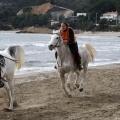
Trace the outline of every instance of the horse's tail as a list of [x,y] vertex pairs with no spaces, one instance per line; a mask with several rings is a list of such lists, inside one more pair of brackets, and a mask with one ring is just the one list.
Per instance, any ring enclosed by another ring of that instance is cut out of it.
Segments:
[[14,60],[17,60],[16,64],[16,68],[19,69],[22,67],[25,61],[25,56],[24,51],[22,47],[18,45],[13,45],[15,46],[11,46],[8,48],[9,52],[10,55],[16,59]]
[[84,43],[83,46],[84,47],[89,51],[91,57],[93,62],[94,62],[95,56],[96,51],[94,47],[88,43]]

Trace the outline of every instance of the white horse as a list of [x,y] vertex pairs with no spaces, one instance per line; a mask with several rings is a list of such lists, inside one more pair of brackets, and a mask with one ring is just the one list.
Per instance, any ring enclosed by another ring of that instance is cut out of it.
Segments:
[[0,51],[0,87],[2,88],[4,86],[8,94],[9,98],[9,108],[7,108],[4,110],[11,111],[13,110],[13,106],[15,106],[17,104],[14,97],[14,74],[15,68],[19,69],[23,66],[24,62],[24,51],[21,46],[15,45],[13,46],[11,46],[7,48],[3,51]]
[[[83,78],[80,83],[79,85],[77,82],[79,80],[80,72],[78,69],[77,65],[75,63],[71,53],[68,45],[63,44],[63,40],[62,38],[59,30],[55,31],[53,31],[53,36],[52,34],[51,39],[48,46],[50,51],[51,50],[52,50],[56,48],[56,49],[58,55],[57,60],[57,68],[62,82],[62,86],[66,94],[66,95],[70,97],[71,95],[71,91],[77,88],[79,88],[80,92],[84,91],[83,90],[83,82],[86,78],[86,73],[88,68],[88,64],[90,61],[94,61],[95,54],[96,50],[88,43],[84,43],[83,46],[84,47],[79,47],[79,53],[81,57],[81,65],[83,65]],[[72,77],[73,73],[76,73],[76,79],[74,85],[75,83],[75,87],[72,88],[70,85],[70,84]],[[66,83],[65,83],[65,74],[68,73],[68,75]],[[65,84],[66,84],[68,85],[66,86]]]

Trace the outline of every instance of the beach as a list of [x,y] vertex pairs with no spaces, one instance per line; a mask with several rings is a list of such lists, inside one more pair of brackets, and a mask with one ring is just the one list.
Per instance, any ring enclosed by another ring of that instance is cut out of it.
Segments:
[[[82,31],[78,29],[73,31],[75,32],[74,33],[81,36],[114,36],[118,37],[116,36],[120,37],[120,32],[111,31],[107,32],[97,31],[91,32],[93,31]],[[1,32],[5,32],[12,33],[10,32],[23,33],[33,33],[36,34],[34,33],[43,34],[52,34],[52,32],[53,30],[48,28],[42,27],[37,27],[39,28],[35,27],[28,27],[26,28],[22,29],[24,30],[20,30],[6,31],[0,31]]]
[[[8,98],[6,92],[3,87],[0,91],[0,120],[119,120],[120,118],[120,64],[113,64],[109,65],[94,67],[89,67],[87,74],[86,80],[84,83],[84,91],[80,93],[78,89],[77,89],[71,92],[72,96],[71,98],[67,97],[64,92],[61,86],[61,82],[59,77],[57,73],[57,70],[40,72],[31,73],[20,75],[16,75],[15,78],[15,97],[19,105],[19,107],[15,108],[13,112],[6,112],[2,109],[8,106]],[[72,87],[73,85],[74,79],[73,78],[71,85]],[[82,74],[81,72],[81,76],[82,78]]]
[[[30,33],[37,34],[35,33],[40,34],[52,34],[53,29],[52,31],[52,29],[44,28],[45,27],[41,28],[43,27],[37,28],[33,27],[29,27],[27,28],[22,29],[24,30],[19,30],[5,31],[0,31],[0,33]],[[120,32],[111,31],[107,32],[97,31],[91,32],[93,31],[88,31],[74,30],[74,33],[79,36],[79,35],[82,36],[111,36],[120,37]]]
[[[7,47],[11,45],[17,44],[24,47],[26,58],[25,66],[21,70],[20,74],[16,74],[14,79],[15,85],[15,97],[17,101],[19,106],[15,108],[13,112],[8,112],[4,111],[4,108],[8,107],[8,97],[6,92],[4,88],[0,88],[0,120],[120,120],[120,69],[120,53],[119,55],[120,47],[120,42],[119,38],[120,32],[83,32],[77,33],[77,39],[80,46],[85,42],[89,42],[96,48],[97,52],[95,59],[95,63],[90,63],[87,74],[86,81],[84,81],[84,90],[85,91],[81,92],[77,89],[71,92],[72,96],[71,98],[67,97],[64,92],[61,86],[61,82],[56,69],[54,71],[55,60],[54,55],[54,51],[49,51],[47,46],[50,39],[50,34],[32,34],[25,33],[17,34],[15,33],[19,31],[1,31],[0,40],[0,49],[3,50]],[[73,86],[75,76],[74,75],[72,81],[71,86]],[[81,71],[81,76],[79,82],[82,78],[83,74]]]

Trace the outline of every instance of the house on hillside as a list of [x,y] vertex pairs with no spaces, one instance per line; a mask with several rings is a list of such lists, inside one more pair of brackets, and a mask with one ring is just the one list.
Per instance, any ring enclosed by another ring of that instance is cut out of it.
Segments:
[[[74,11],[73,11],[69,9],[54,5],[53,5],[49,3],[45,3],[45,4],[38,6],[32,6],[31,9],[32,7],[31,13],[35,14],[39,15],[37,14],[42,14],[51,13],[53,21],[54,20],[60,21],[59,20],[60,16],[65,17],[63,18],[67,18],[73,15]],[[24,13],[23,10],[24,9],[20,10],[17,14],[19,16],[23,14]]]
[[120,25],[120,16],[117,11],[115,12],[107,12],[103,14],[104,15],[99,18],[102,19],[106,19],[110,21],[115,20],[116,22],[116,26],[118,22]]
[[53,20],[55,20],[59,21],[60,16],[61,17],[68,18],[73,15],[74,11],[71,10],[66,8],[60,7],[55,5],[50,9],[49,9],[47,13],[51,13]]
[[87,16],[87,13],[77,13],[77,16]]
[[104,15],[99,18],[101,19],[114,20],[116,20],[118,15],[117,11],[115,12],[107,12],[103,14]]

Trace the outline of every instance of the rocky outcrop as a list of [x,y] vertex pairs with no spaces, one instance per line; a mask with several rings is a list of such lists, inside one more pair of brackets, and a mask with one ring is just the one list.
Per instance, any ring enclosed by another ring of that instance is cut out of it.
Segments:
[[52,32],[52,30],[48,28],[40,27],[30,27],[26,28],[16,33],[40,33],[43,34],[41,33],[47,34],[51,34]]

